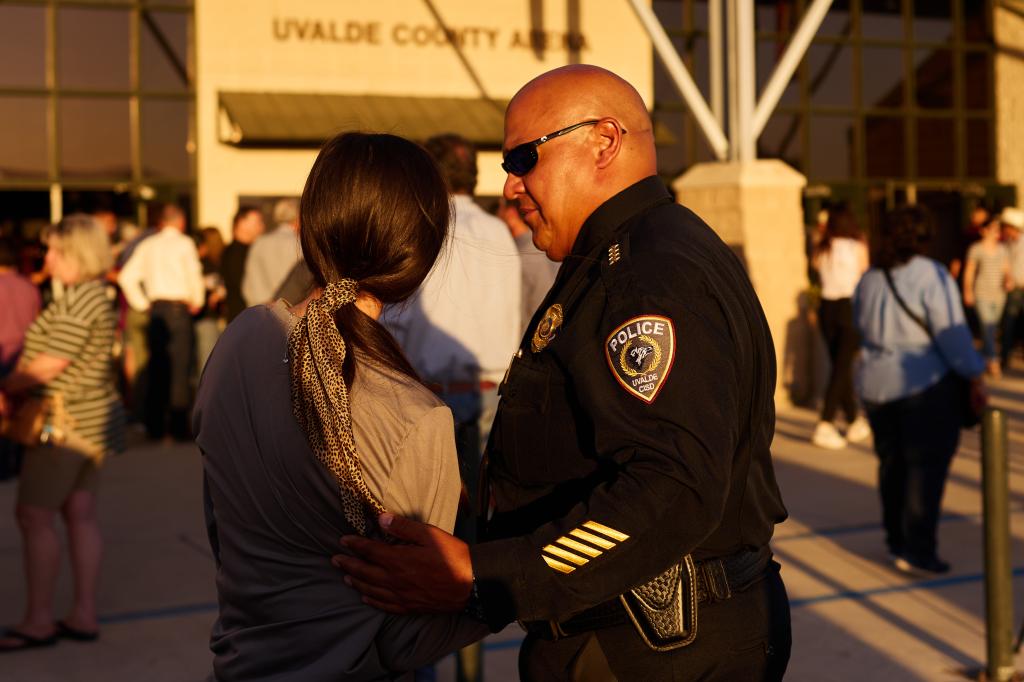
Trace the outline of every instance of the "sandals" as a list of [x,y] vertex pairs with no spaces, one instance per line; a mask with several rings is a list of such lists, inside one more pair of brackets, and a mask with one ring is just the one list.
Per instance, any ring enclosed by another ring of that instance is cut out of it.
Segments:
[[74,628],[68,625],[62,620],[56,622],[57,631],[55,636],[61,638],[79,642],[95,642],[99,637],[99,631],[86,631]]
[[0,633],[0,639],[10,639],[19,640],[18,644],[11,646],[6,646],[0,645],[0,654],[37,648],[48,647],[53,646],[57,644],[57,633],[41,638],[32,636],[12,628],[8,628]]

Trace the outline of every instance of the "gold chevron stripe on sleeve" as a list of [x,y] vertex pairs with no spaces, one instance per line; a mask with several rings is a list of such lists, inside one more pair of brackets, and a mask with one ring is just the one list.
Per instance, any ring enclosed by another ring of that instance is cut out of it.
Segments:
[[593,521],[588,521],[583,524],[584,527],[607,536],[618,542],[622,542],[628,539],[629,536],[621,532]]
[[584,540],[605,550],[611,549],[615,547],[616,543],[610,541],[577,528],[571,531],[570,534],[576,537]]
[[552,555],[570,562],[580,567],[585,564],[590,560],[566,550],[556,545],[548,545],[543,548],[543,551]]
[[602,554],[602,551],[588,545],[576,541],[564,536],[555,541],[559,544],[586,555],[590,557],[595,558]]
[[575,569],[574,567],[542,554],[542,557],[549,567],[553,568],[553,569],[566,574],[573,572]]

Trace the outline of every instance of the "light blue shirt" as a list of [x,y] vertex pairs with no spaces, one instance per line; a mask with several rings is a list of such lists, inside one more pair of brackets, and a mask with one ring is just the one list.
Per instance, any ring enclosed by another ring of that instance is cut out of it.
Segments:
[[915,256],[906,263],[891,269],[894,284],[908,307],[928,324],[936,340],[934,345],[928,335],[901,307],[892,292],[881,269],[872,268],[863,275],[854,294],[854,321],[861,335],[861,358],[856,377],[858,392],[865,403],[884,403],[920,393],[935,384],[952,369],[966,378],[978,377],[984,370],[984,361],[974,348],[970,331],[966,323],[957,284],[941,264],[925,257]]

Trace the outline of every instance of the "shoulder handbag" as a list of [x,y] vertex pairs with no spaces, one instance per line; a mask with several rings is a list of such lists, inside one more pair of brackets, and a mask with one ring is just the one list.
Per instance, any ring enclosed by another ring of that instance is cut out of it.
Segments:
[[941,348],[936,341],[935,337],[927,322],[910,310],[908,306],[895,287],[890,270],[882,269],[887,283],[897,302],[904,312],[925,331],[939,355],[950,370],[956,382],[957,396],[961,414],[961,427],[969,429],[977,426],[980,422],[981,414],[974,404],[972,397],[971,382],[955,371],[952,365],[942,352]]
[[66,441],[69,425],[69,418],[64,405],[63,395],[58,392],[51,395],[26,397],[18,401],[11,415],[0,420],[0,436],[28,447],[44,444],[61,445]]

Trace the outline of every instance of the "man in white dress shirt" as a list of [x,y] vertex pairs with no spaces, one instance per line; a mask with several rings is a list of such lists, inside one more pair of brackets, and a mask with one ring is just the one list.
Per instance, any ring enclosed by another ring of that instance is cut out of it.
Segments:
[[[472,198],[477,178],[476,151],[471,142],[451,133],[432,138],[424,145],[438,163],[452,193],[455,212],[450,237],[436,264],[409,304],[388,311],[384,319],[421,377],[453,411],[461,473],[472,501],[476,496],[480,456],[491,427],[498,401],[497,388],[521,337],[521,276],[518,250],[504,223],[479,207]],[[460,679],[475,679],[480,658],[476,653],[459,655]],[[474,533],[471,525],[461,518],[456,529],[462,537]]]
[[157,232],[139,243],[118,275],[118,281],[129,305],[136,311],[149,311],[147,338],[149,349],[148,377],[145,400],[145,427],[150,438],[161,439],[170,429],[170,436],[180,440],[189,439],[188,414],[190,403],[190,379],[194,350],[192,315],[201,310],[205,297],[201,267],[194,241],[187,235],[185,214],[179,206],[169,204],[162,209]]
[[297,198],[281,198],[275,203],[273,211],[273,221],[278,227],[256,239],[250,248],[246,261],[242,285],[242,293],[248,306],[271,302],[275,294],[295,265],[302,257],[298,235],[299,225],[299,203]]
[[503,202],[498,214],[506,225],[516,245],[521,261],[521,334],[527,330],[535,313],[547,294],[555,280],[560,264],[549,259],[546,254],[534,245],[532,239],[532,232],[519,213],[518,207],[513,203]]

